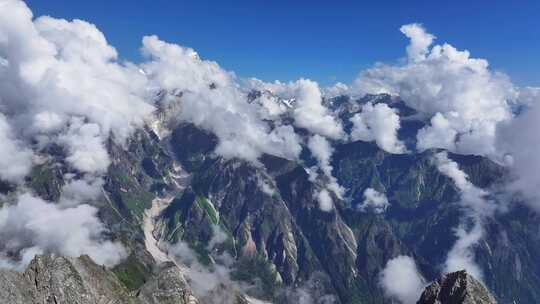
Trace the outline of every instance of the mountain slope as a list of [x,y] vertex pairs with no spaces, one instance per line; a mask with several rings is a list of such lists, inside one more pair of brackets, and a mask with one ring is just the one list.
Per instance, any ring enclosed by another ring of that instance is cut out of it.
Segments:
[[[346,190],[343,199],[331,194],[335,207],[329,212],[320,210],[317,195],[327,184],[324,175],[314,180],[310,174],[312,157],[306,149],[301,160],[293,161],[270,155],[262,155],[258,164],[235,158],[227,159],[213,153],[219,141],[214,134],[188,123],[164,123],[160,125],[171,130],[139,129],[123,147],[112,140],[106,144],[112,161],[105,176],[100,198],[94,203],[99,209],[98,215],[110,231],[110,236],[126,245],[129,256],[112,270],[129,292],[143,291],[145,283],[152,281],[160,262],[145,247],[148,236],[143,230],[145,212],[156,198],[171,200],[161,213],[156,214],[153,236],[166,254],[169,246],[185,244],[209,270],[221,265],[224,255],[230,256],[228,275],[243,292],[271,301],[290,302],[299,290],[337,303],[389,303],[379,283],[379,275],[389,260],[400,255],[413,256],[422,274],[429,280],[436,279],[450,249],[456,240],[454,230],[459,224],[464,212],[458,203],[459,193],[452,180],[440,173],[433,161],[436,150],[405,154],[391,154],[382,150],[374,142],[333,142],[332,173]],[[485,270],[484,281],[500,301],[519,300],[523,303],[535,303],[540,295],[534,287],[540,284],[540,265],[533,252],[540,252],[540,241],[531,227],[540,224],[540,218],[526,208],[514,208],[486,221],[486,236],[474,249],[477,262]],[[71,172],[61,148],[49,147],[51,159],[35,168],[27,180],[27,186],[41,197],[53,201],[58,200],[66,183],[65,176]],[[507,176],[505,169],[486,158],[448,153],[449,157],[469,176],[471,183],[480,188],[498,189]],[[368,187],[385,194],[390,204],[383,214],[358,208]],[[346,118],[357,109],[353,104],[367,102],[348,99],[333,106]],[[391,102],[390,106],[403,107],[400,102],[382,95],[377,102]],[[2,191],[9,195],[14,194],[8,184]],[[406,131],[401,139],[412,141]]]

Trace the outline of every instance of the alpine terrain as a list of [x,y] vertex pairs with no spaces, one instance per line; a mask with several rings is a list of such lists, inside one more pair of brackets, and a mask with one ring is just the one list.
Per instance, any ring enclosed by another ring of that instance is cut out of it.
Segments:
[[353,83],[322,87],[307,78],[288,83],[239,78],[212,61],[201,59],[194,50],[147,36],[142,39],[142,63],[124,62],[93,23],[35,16],[21,0],[0,0],[0,303],[387,303],[418,304],[445,303],[540,303],[540,218],[537,207],[539,142],[534,100],[540,100],[539,89],[517,87],[505,76],[491,70],[486,62],[448,44],[434,44],[435,37],[418,24],[403,25],[401,32],[410,40],[404,59],[395,64],[377,64],[361,73]]

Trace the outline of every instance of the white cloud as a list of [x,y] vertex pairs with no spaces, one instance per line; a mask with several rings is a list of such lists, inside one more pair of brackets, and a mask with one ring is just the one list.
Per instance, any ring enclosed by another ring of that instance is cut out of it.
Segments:
[[400,127],[400,118],[394,109],[390,108],[387,104],[379,103],[374,105],[370,102],[369,102],[362,106],[362,111],[356,114],[350,119],[353,124],[353,128],[351,132],[351,136],[352,140],[375,141],[380,148],[390,153],[405,153],[406,149],[404,145],[397,137],[397,133]]
[[228,87],[233,85],[233,74],[229,73],[224,70],[214,61],[202,60],[197,53],[193,49],[162,41],[156,35],[142,37],[142,53],[150,59],[142,65],[144,71],[155,83],[159,89],[174,90],[200,92],[209,91],[212,83],[219,87]]
[[329,141],[325,138],[317,134],[310,137],[307,145],[312,154],[318,162],[318,165],[320,169],[326,177],[328,181],[326,187],[330,190],[334,192],[338,197],[338,198],[342,198],[345,191],[338,183],[336,178],[332,174],[333,168],[330,163],[334,150],[331,145]]
[[48,133],[52,132],[57,131],[62,128],[65,123],[65,119],[58,114],[53,112],[48,111],[45,111],[34,114],[33,123],[31,132],[40,133]]
[[498,130],[498,148],[507,155],[508,164],[516,178],[510,186],[511,189],[516,190],[522,193],[526,203],[533,207],[536,211],[540,211],[540,173],[537,168],[540,164],[540,136],[537,134],[540,129],[540,89],[531,88],[527,88],[520,92],[524,104],[527,105],[523,112],[506,124],[500,126]]
[[321,189],[323,190],[319,191],[316,197],[318,201],[319,205],[319,207],[322,211],[329,212],[333,210],[334,206],[333,200],[329,192],[325,189]]
[[329,138],[336,139],[342,138],[344,135],[341,124],[331,115],[327,108],[322,105],[322,96],[317,83],[310,80],[301,79],[292,84],[295,90],[295,95],[297,99],[297,105],[294,111],[295,124],[300,127],[305,128],[312,132]]
[[102,193],[102,187],[104,183],[103,178],[98,178],[87,176],[81,179],[73,179],[73,176],[65,175],[66,184],[62,187],[62,191],[59,203],[61,206],[65,207],[77,205],[83,203],[87,203],[92,202],[99,198]]
[[403,25],[399,30],[410,39],[410,43],[407,47],[407,54],[409,59],[413,61],[421,61],[425,59],[429,52],[428,49],[431,44],[436,37],[431,34],[426,32],[422,26],[422,25],[415,23],[411,24]]
[[73,167],[82,172],[87,173],[105,173],[110,163],[109,157],[101,136],[100,127],[98,124],[88,123],[83,123],[82,119],[73,118],[66,134],[62,134],[59,139],[59,142],[65,145],[68,151],[68,155],[66,159]]
[[270,83],[266,83],[256,79],[249,79],[245,85],[248,89],[252,89],[262,91],[268,91],[284,99],[294,100],[292,114],[296,126],[306,129],[312,133],[333,139],[342,139],[345,135],[341,123],[332,115],[331,111],[322,104],[322,94],[318,84],[311,80],[302,78],[294,82],[284,83],[277,81]]
[[[431,126],[428,128],[424,128],[418,131],[417,136],[417,148],[421,151],[434,147],[446,149],[452,151],[456,151],[456,137],[458,132],[452,128],[452,125],[448,119],[444,115],[440,113],[436,113],[430,120]],[[452,116],[453,112],[448,114]]]
[[358,207],[359,211],[366,212],[370,210],[375,213],[378,214],[384,213],[390,204],[385,194],[377,191],[372,188],[368,188],[363,192],[364,200]]
[[328,176],[332,176],[332,172],[333,168],[330,164],[331,158],[334,151],[328,140],[323,137],[319,135],[314,135],[309,138],[308,143],[308,147],[313,155],[317,160],[319,164],[319,168]]
[[259,177],[257,181],[258,185],[262,192],[269,196],[273,196],[275,194],[275,190],[274,190],[272,185],[267,181],[260,177]]
[[[0,109],[9,119],[11,126],[18,131],[14,135],[27,142],[36,139],[40,141],[39,147],[71,130],[65,126],[73,116],[80,117],[88,124],[98,126],[96,136],[102,144],[112,133],[119,142],[123,142],[136,128],[142,126],[145,118],[151,114],[153,107],[146,102],[146,78],[138,72],[134,64],[118,64],[116,50],[108,44],[102,33],[92,24],[79,20],[68,21],[45,16],[33,20],[32,13],[23,1],[15,0],[1,0],[0,5],[0,56],[5,64],[0,65]],[[88,169],[88,156],[81,157],[70,147],[73,162],[83,161],[81,164],[73,163],[75,168]]]
[[[471,58],[468,51],[461,51],[448,44],[430,46],[434,37],[428,33],[418,24],[404,25],[401,29],[411,40],[407,50],[408,56],[405,64],[395,65],[378,64],[360,74],[353,84],[353,91],[361,93],[386,93],[398,95],[411,107],[417,110],[428,119],[439,113],[438,123],[442,118],[446,119],[446,134],[442,135],[443,141],[434,140],[445,131],[439,126],[428,125],[419,134],[420,149],[439,147],[440,143],[445,148],[451,148],[455,152],[483,155],[491,155],[496,153],[495,145],[496,127],[498,123],[511,119],[512,115],[508,101],[516,98],[516,90],[506,75],[489,70],[487,60]],[[455,145],[448,144],[455,141]]]
[[540,87],[524,87],[519,89],[518,94],[519,105],[525,105],[530,106],[532,107],[537,106],[540,101]]
[[324,97],[327,98],[331,98],[347,94],[349,90],[349,88],[346,84],[339,82],[331,86],[322,88],[322,92]]
[[63,208],[26,193],[18,196],[15,204],[8,204],[0,209],[0,237],[3,241],[0,245],[0,252],[19,252],[22,258],[20,261],[6,260],[5,254],[2,259],[5,265],[12,265],[19,269],[23,269],[36,253],[50,252],[64,255],[77,257],[83,254],[87,254],[97,263],[111,266],[116,264],[125,257],[126,253],[122,245],[105,239],[104,235],[106,229],[97,217],[97,209],[88,205],[79,205],[75,207]]
[[263,119],[275,120],[279,119],[280,115],[284,114],[290,109],[285,103],[280,101],[277,96],[276,96],[263,92],[258,99],[261,105],[260,114]]
[[32,158],[33,154],[31,150],[25,148],[24,144],[15,138],[16,133],[11,127],[5,117],[0,112],[0,179],[13,182],[20,182],[30,170],[32,165]]
[[478,221],[474,223],[472,228],[468,230],[461,226],[455,230],[458,239],[447,255],[443,271],[445,273],[449,273],[465,269],[470,274],[478,280],[483,280],[483,274],[482,270],[475,260],[474,246],[479,243],[485,232],[482,225]]
[[[136,128],[140,128],[155,109],[146,102],[148,95],[146,77],[138,72],[138,68],[131,63],[119,64],[115,48],[109,45],[101,32],[92,24],[79,20],[70,21],[48,17],[33,18],[32,12],[22,0],[0,0],[0,101],[0,136],[3,142],[0,152],[0,177],[13,181],[22,179],[32,166],[32,158],[42,157],[43,147],[52,143],[60,144],[67,153],[66,161],[74,168],[85,174],[78,180],[66,175],[67,184],[58,203],[50,203],[26,193],[17,195],[15,203],[7,202],[0,211],[0,232],[1,236],[0,253],[3,263],[16,267],[25,266],[37,253],[50,252],[72,256],[87,254],[97,262],[110,266],[120,261],[126,254],[121,244],[107,240],[104,235],[107,231],[97,216],[97,209],[81,202],[91,202],[100,195],[102,180],[100,175],[106,171],[110,162],[105,143],[111,137],[122,145]],[[15,261],[7,257],[6,252],[19,255],[20,260]]]
[[401,255],[388,261],[384,269],[380,274],[380,284],[384,291],[386,296],[397,300],[402,304],[412,304],[416,303],[424,289],[424,280],[420,274],[413,259],[410,257]]
[[477,187],[470,182],[467,174],[460,169],[457,163],[449,159],[446,152],[440,152],[435,155],[435,162],[439,171],[451,179],[461,193],[461,202],[464,207],[471,210],[474,216],[487,217],[492,216],[498,208],[493,202],[486,199],[486,197],[489,193],[487,191]]
[[[493,216],[498,207],[493,202],[486,198],[488,192],[473,185],[470,181],[466,173],[460,170],[457,163],[449,159],[446,152],[441,152],[435,155],[435,163],[439,171],[451,179],[458,189],[461,195],[460,204],[466,213],[465,218],[461,219],[461,224],[455,231],[458,239],[448,254],[444,267],[444,273],[465,269],[475,277],[481,281],[483,277],[481,269],[475,261],[474,248],[480,241],[484,235],[484,230],[483,226],[485,218]],[[472,223],[472,228],[466,228],[471,221]]]
[[143,38],[143,52],[150,59],[141,66],[155,89],[177,90],[182,92],[182,97],[175,101],[180,103],[177,119],[190,122],[206,130],[213,132],[220,139],[216,152],[225,157],[238,157],[255,162],[262,153],[266,153],[284,157],[290,159],[296,159],[301,151],[299,140],[291,126],[278,125],[273,129],[260,118],[260,105],[246,103],[247,97],[238,87],[235,81],[234,75],[223,70],[215,62],[203,60],[191,49],[161,41],[155,36],[148,36]]

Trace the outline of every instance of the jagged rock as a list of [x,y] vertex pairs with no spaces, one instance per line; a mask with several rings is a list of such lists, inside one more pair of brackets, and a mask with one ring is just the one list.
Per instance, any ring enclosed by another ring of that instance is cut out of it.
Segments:
[[464,270],[447,274],[433,283],[426,287],[417,304],[495,304],[497,303],[495,299],[483,285]]
[[33,303],[36,298],[36,293],[34,289],[28,287],[31,287],[31,282],[26,279],[22,274],[15,271],[9,270],[0,270],[0,297],[1,303],[11,303],[15,304],[24,303]]
[[161,266],[161,270],[139,289],[131,295],[114,273],[102,266],[95,264],[87,255],[76,258],[52,255],[35,256],[24,273],[4,269],[0,270],[0,303],[19,304],[100,304],[104,303],[125,304],[198,304],[199,302],[192,293],[180,269],[174,263],[167,263]]
[[35,256],[23,274],[8,270],[0,270],[0,298],[4,303],[17,304],[28,304],[32,303],[47,304],[52,303],[56,304],[67,303],[89,304],[104,303],[132,304],[140,303],[130,296],[125,288],[113,273],[103,267],[96,264],[87,256],[75,258],[51,255]]

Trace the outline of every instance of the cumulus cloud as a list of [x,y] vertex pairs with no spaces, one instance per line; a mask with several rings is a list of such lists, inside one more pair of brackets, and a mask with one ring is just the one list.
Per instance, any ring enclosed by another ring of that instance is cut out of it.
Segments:
[[349,90],[349,88],[346,84],[339,82],[331,86],[322,88],[322,93],[325,98],[331,98],[347,94]]
[[267,181],[260,177],[257,179],[258,186],[262,191],[264,193],[269,196],[273,196],[275,193],[275,191],[272,185]]
[[385,194],[377,191],[372,188],[367,188],[363,194],[364,199],[362,203],[358,207],[359,210],[363,212],[371,211],[376,214],[384,213],[390,204]]
[[82,203],[87,203],[92,202],[96,200],[101,196],[102,192],[102,187],[104,183],[103,179],[99,177],[87,176],[80,179],[74,179],[73,176],[65,175],[64,178],[66,180],[66,184],[62,188],[62,193],[60,199],[59,204],[63,206],[75,206]]
[[353,128],[351,132],[351,140],[375,141],[380,148],[390,153],[405,153],[406,149],[404,145],[397,137],[397,133],[400,127],[400,120],[399,116],[394,109],[390,108],[386,103],[379,103],[374,105],[370,102],[369,102],[362,106],[361,112],[354,115],[350,120],[353,124]]
[[32,165],[32,158],[33,154],[31,150],[27,149],[21,142],[14,137],[15,132],[8,123],[4,115],[0,114],[0,143],[1,141],[0,150],[0,179],[12,182],[20,182],[30,170]]
[[329,193],[327,189],[322,189],[322,190],[318,192],[317,197],[316,195],[319,205],[319,207],[322,211],[329,212],[333,210],[334,206],[333,200]]
[[148,36],[143,38],[143,53],[147,55],[149,60],[141,65],[141,67],[155,89],[178,90],[182,93],[179,99],[180,107],[176,118],[182,121],[187,121],[213,133],[220,139],[216,152],[225,157],[238,157],[252,161],[256,161],[259,156],[264,153],[280,156],[290,159],[296,159],[301,151],[299,140],[291,126],[279,125],[272,128],[260,118],[260,105],[246,103],[247,97],[243,91],[239,89],[233,74],[222,70],[217,63],[200,59],[196,52],[191,49],[164,42],[155,36]]
[[329,138],[336,139],[343,137],[343,130],[341,124],[331,115],[326,107],[322,103],[322,96],[317,83],[306,79],[300,79],[293,84],[295,91],[295,95],[297,99],[297,105],[294,111],[295,124],[300,127],[308,129],[312,132]]
[[[70,139],[58,142],[66,145],[71,154],[69,160],[74,167],[85,172],[96,169],[102,172],[109,160],[103,162],[99,168],[91,153],[97,153],[100,162],[108,156],[103,153],[104,147],[98,148],[111,134],[120,142],[126,139],[134,129],[143,125],[145,118],[153,111],[153,107],[144,101],[146,97],[146,79],[133,64],[122,64],[118,62],[116,50],[108,44],[102,33],[92,24],[79,20],[68,21],[45,16],[34,19],[32,13],[23,1],[15,0],[2,0],[0,14],[0,55],[3,63],[0,67],[0,110],[7,117],[12,128],[16,130],[11,137],[20,137],[21,141],[30,142],[34,140],[40,141],[41,146],[61,138],[86,135],[91,137],[94,150],[86,151],[87,146],[75,146]],[[65,126],[70,123],[72,117],[79,117],[88,125],[77,131]]]
[[[33,18],[32,12],[22,0],[0,0],[0,131],[0,139],[5,140],[0,152],[7,164],[0,161],[0,177],[12,181],[20,181],[31,167],[33,153],[44,153],[42,149],[49,144],[58,144],[65,149],[67,163],[83,174],[81,180],[73,180],[69,177],[57,206],[33,197],[21,196],[19,203],[3,208],[4,221],[13,221],[12,215],[24,216],[28,206],[41,208],[52,216],[42,217],[40,222],[55,221],[66,216],[78,217],[82,227],[69,223],[77,233],[71,238],[53,229],[43,231],[23,226],[13,226],[12,238],[24,237],[25,243],[16,248],[21,254],[46,250],[56,251],[62,254],[88,253],[99,262],[112,262],[95,253],[94,248],[101,247],[104,256],[116,250],[116,245],[97,238],[105,230],[95,215],[95,208],[80,203],[95,200],[104,181],[99,177],[105,173],[110,162],[105,143],[111,138],[121,144],[150,117],[154,110],[152,103],[156,92],[163,89],[177,91],[182,98],[181,109],[177,114],[179,120],[188,121],[216,134],[220,140],[216,152],[226,157],[240,157],[254,162],[263,152],[296,160],[302,148],[292,126],[277,124],[270,125],[262,119],[260,106],[247,104],[245,94],[238,87],[234,75],[221,69],[216,63],[200,59],[193,50],[161,41],[155,36],[144,37],[142,51],[149,59],[140,65],[118,62],[116,50],[108,44],[103,34],[92,24],[79,20],[70,21],[48,17]],[[42,241],[36,235],[50,238]]]
[[518,94],[518,105],[523,105],[531,107],[533,107],[537,106],[540,101],[540,87],[524,87],[519,89]]
[[265,91],[263,91],[258,99],[257,99],[261,106],[260,111],[259,109],[260,114],[263,119],[274,120],[279,120],[280,116],[286,113],[290,108],[286,101],[282,101],[276,95],[270,94]]
[[417,269],[415,262],[411,257],[402,255],[388,261],[385,267],[380,274],[380,284],[384,291],[387,297],[397,300],[403,304],[413,304],[417,302],[424,288],[425,283],[423,278]]
[[306,129],[312,133],[333,139],[342,139],[345,135],[341,123],[333,116],[331,112],[322,102],[323,100],[321,90],[317,83],[311,80],[302,78],[296,81],[287,83],[276,81],[272,83],[263,82],[257,79],[250,79],[245,85],[252,90],[268,91],[284,99],[294,101],[290,103],[293,108],[292,115],[296,126]]
[[312,154],[318,162],[318,165],[320,169],[326,177],[327,182],[326,187],[330,190],[334,192],[341,199],[345,191],[338,183],[336,178],[332,174],[333,168],[330,163],[334,150],[331,145],[329,141],[325,138],[319,135],[314,135],[309,138],[307,146],[310,150]]
[[329,176],[332,176],[332,172],[333,168],[330,164],[332,153],[333,155],[333,149],[327,139],[319,135],[315,135],[310,137],[308,143],[308,147],[313,155],[317,160],[319,164],[319,168],[323,171],[323,173]]
[[538,211],[540,210],[540,174],[537,169],[540,162],[540,136],[538,136],[538,130],[540,130],[540,89],[528,88],[520,92],[522,102],[527,106],[516,118],[506,124],[501,125],[498,130],[498,146],[501,151],[506,154],[507,165],[511,168],[514,176],[514,181],[510,184],[510,189],[515,190],[521,193],[525,199],[525,202]]
[[67,132],[59,137],[59,142],[63,144],[67,148],[68,154],[66,160],[76,169],[84,173],[105,173],[108,167],[110,162],[108,153],[104,145],[100,130],[100,126],[98,124],[88,123],[83,123],[82,119],[78,118],[73,118]]
[[[103,144],[112,134],[119,143],[124,142],[136,128],[141,127],[154,111],[152,103],[157,92],[162,90],[179,92],[182,97],[180,110],[176,113],[178,120],[191,122],[200,127],[216,134],[220,140],[216,152],[226,157],[240,157],[254,162],[263,152],[296,160],[302,148],[292,126],[278,124],[269,125],[262,119],[261,106],[246,104],[247,96],[239,87],[234,74],[221,69],[217,63],[200,59],[194,50],[162,41],[156,36],[143,37],[141,52],[146,55],[147,60],[139,65],[118,62],[116,50],[108,44],[103,34],[92,24],[79,20],[70,21],[48,17],[40,17],[34,20],[31,12],[23,2],[18,0],[2,0],[3,9],[0,13],[0,55],[2,62],[0,66],[0,110],[8,116],[11,123],[25,139],[38,140],[41,147],[53,141],[64,145],[70,154],[68,160],[74,168],[87,173],[103,173],[110,162]],[[268,111],[267,115],[277,115],[280,109],[265,107]],[[74,118],[79,119],[78,123],[73,122]],[[176,100],[167,97],[166,101]]]
[[[35,254],[51,252],[69,256],[79,256],[86,253],[97,263],[109,266],[113,266],[126,256],[125,248],[121,244],[107,240],[104,235],[107,231],[97,216],[97,209],[89,205],[79,205],[75,207],[62,208],[57,205],[25,193],[18,195],[15,204],[6,204],[0,210],[0,237],[3,241],[0,245],[1,258],[3,266],[10,266],[20,269],[24,269]],[[8,253],[15,256],[8,257]]]
[[[444,115],[440,113],[436,113],[431,119],[429,128],[424,128],[418,131],[417,136],[417,148],[422,151],[430,148],[435,147],[441,148],[449,150],[455,150],[455,143],[458,132],[452,128],[452,124]],[[452,117],[456,113],[450,113],[448,116]]]
[[[418,133],[419,149],[434,148],[444,148],[461,153],[469,153],[481,155],[491,155],[495,153],[496,125],[513,117],[508,101],[516,99],[516,90],[506,75],[490,71],[487,60],[472,58],[467,50],[461,51],[448,44],[431,46],[434,36],[428,33],[418,24],[404,25],[400,30],[411,40],[407,50],[407,61],[400,65],[392,65],[378,64],[360,74],[353,84],[353,91],[360,93],[386,93],[398,95],[409,105],[428,119],[437,114],[437,119]],[[436,140],[441,134],[443,140]]]
[[464,206],[473,211],[473,215],[483,217],[488,217],[493,215],[497,209],[495,203],[485,198],[489,194],[487,191],[477,187],[470,182],[467,174],[460,169],[457,163],[449,159],[446,152],[440,152],[435,155],[435,162],[439,171],[451,179],[455,184],[461,193],[461,200]]
[[404,25],[399,30],[410,39],[410,43],[407,47],[407,54],[409,59],[413,61],[420,61],[425,59],[428,52],[428,48],[433,42],[435,36],[429,33],[427,33],[421,25],[417,23],[412,24]]
[[454,230],[458,239],[447,255],[447,258],[444,265],[443,273],[448,273],[458,271],[465,269],[470,274],[479,280],[483,280],[483,272],[480,266],[475,261],[474,247],[479,243],[485,232],[480,222],[475,222],[472,228],[466,229],[464,225],[461,225]]
[[461,196],[460,203],[465,212],[466,217],[462,221],[460,225],[455,231],[458,239],[448,254],[444,267],[445,273],[465,269],[474,276],[482,281],[483,275],[481,269],[475,262],[474,247],[479,243],[485,232],[483,226],[485,218],[493,216],[498,206],[492,201],[487,198],[488,192],[473,185],[469,180],[467,174],[460,169],[457,163],[449,159],[446,152],[441,152],[435,155],[435,163],[439,171],[451,179],[459,190]]

